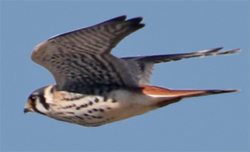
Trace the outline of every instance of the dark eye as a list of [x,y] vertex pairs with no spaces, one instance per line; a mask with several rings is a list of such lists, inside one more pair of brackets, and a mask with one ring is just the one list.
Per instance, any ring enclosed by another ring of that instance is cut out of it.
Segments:
[[30,99],[32,102],[35,102],[37,98],[36,96],[31,96]]

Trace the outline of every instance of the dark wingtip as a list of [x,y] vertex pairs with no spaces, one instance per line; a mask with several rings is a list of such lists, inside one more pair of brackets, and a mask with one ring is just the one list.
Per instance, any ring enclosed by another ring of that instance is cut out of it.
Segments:
[[125,15],[121,15],[123,16],[119,16],[106,21],[102,23],[99,24],[101,24],[109,22],[123,22],[125,21],[127,23],[135,26],[139,29],[145,26],[145,24],[140,23],[143,19],[143,17],[137,17],[130,19],[126,20],[127,16]]
[[123,15],[119,16],[109,20],[110,21],[114,20],[115,21],[124,21],[125,20],[127,16],[126,15]]
[[196,52],[200,54],[199,56],[203,57],[204,56],[208,56],[215,55],[213,56],[218,55],[227,55],[236,54],[240,52],[241,50],[240,48],[234,49],[228,50],[230,51],[218,52],[224,48],[222,47],[216,47],[218,48],[209,49]]
[[111,22],[120,22],[125,21],[127,16],[125,15],[121,15],[123,16],[119,16],[105,21],[101,23],[98,24],[101,24]]
[[126,21],[131,22],[129,21],[139,24],[143,19],[143,17],[135,17],[137,18],[133,18]]
[[224,48],[225,47],[218,47],[213,49],[213,50],[219,51],[220,50]]
[[126,23],[131,25],[136,28],[135,29],[134,31],[140,29],[146,25],[142,23],[140,23],[143,19],[143,17],[135,17],[137,18],[133,18],[126,21]]
[[236,54],[242,51],[241,48],[236,48],[238,49],[234,49],[227,51],[219,53],[219,55],[225,55]]

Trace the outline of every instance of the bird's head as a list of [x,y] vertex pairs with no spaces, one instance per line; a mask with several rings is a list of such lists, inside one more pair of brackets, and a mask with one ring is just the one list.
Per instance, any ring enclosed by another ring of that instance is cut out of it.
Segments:
[[46,90],[51,86],[47,86],[42,88],[41,88],[33,92],[28,98],[28,100],[26,104],[25,103],[24,113],[31,112],[39,113],[45,115],[46,115],[47,112],[48,114],[49,109],[49,105],[46,101],[46,94],[45,96],[46,91],[44,90]]

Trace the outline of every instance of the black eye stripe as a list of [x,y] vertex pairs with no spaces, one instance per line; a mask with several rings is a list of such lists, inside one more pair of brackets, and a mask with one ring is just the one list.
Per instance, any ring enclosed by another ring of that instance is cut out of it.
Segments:
[[38,100],[38,102],[40,102],[43,106],[44,108],[48,110],[49,108],[49,104],[47,104],[45,100],[46,100],[44,96],[42,95],[32,95],[30,98],[32,102],[31,104],[34,110],[39,113],[43,114],[45,113],[40,112],[36,107],[36,102],[34,101]]
[[44,106],[44,108],[48,110],[49,108],[49,104],[48,104],[44,101],[46,100],[44,96],[39,96],[40,101],[39,99],[40,103]]

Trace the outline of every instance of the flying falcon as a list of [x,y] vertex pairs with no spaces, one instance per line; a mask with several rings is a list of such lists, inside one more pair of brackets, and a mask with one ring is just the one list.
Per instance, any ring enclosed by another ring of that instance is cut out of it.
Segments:
[[52,118],[58,120],[76,124],[83,126],[98,126],[118,121],[169,105],[177,102],[184,98],[202,96],[223,93],[235,92],[239,90],[172,90],[160,87],[148,85],[149,84],[154,64],[165,62],[180,60],[186,58],[233,54],[238,53],[241,49],[235,49],[224,52],[219,52],[222,48],[216,48],[190,53],[132,57],[118,58],[110,53],[113,48],[124,38],[130,34],[144,27],[141,17],[126,20],[126,16],[121,16],[96,25],[52,37],[36,46],[33,51],[31,57],[33,61],[49,70],[55,78],[56,84],[46,86],[35,91],[30,95],[24,109],[24,113],[31,112],[38,113]]

